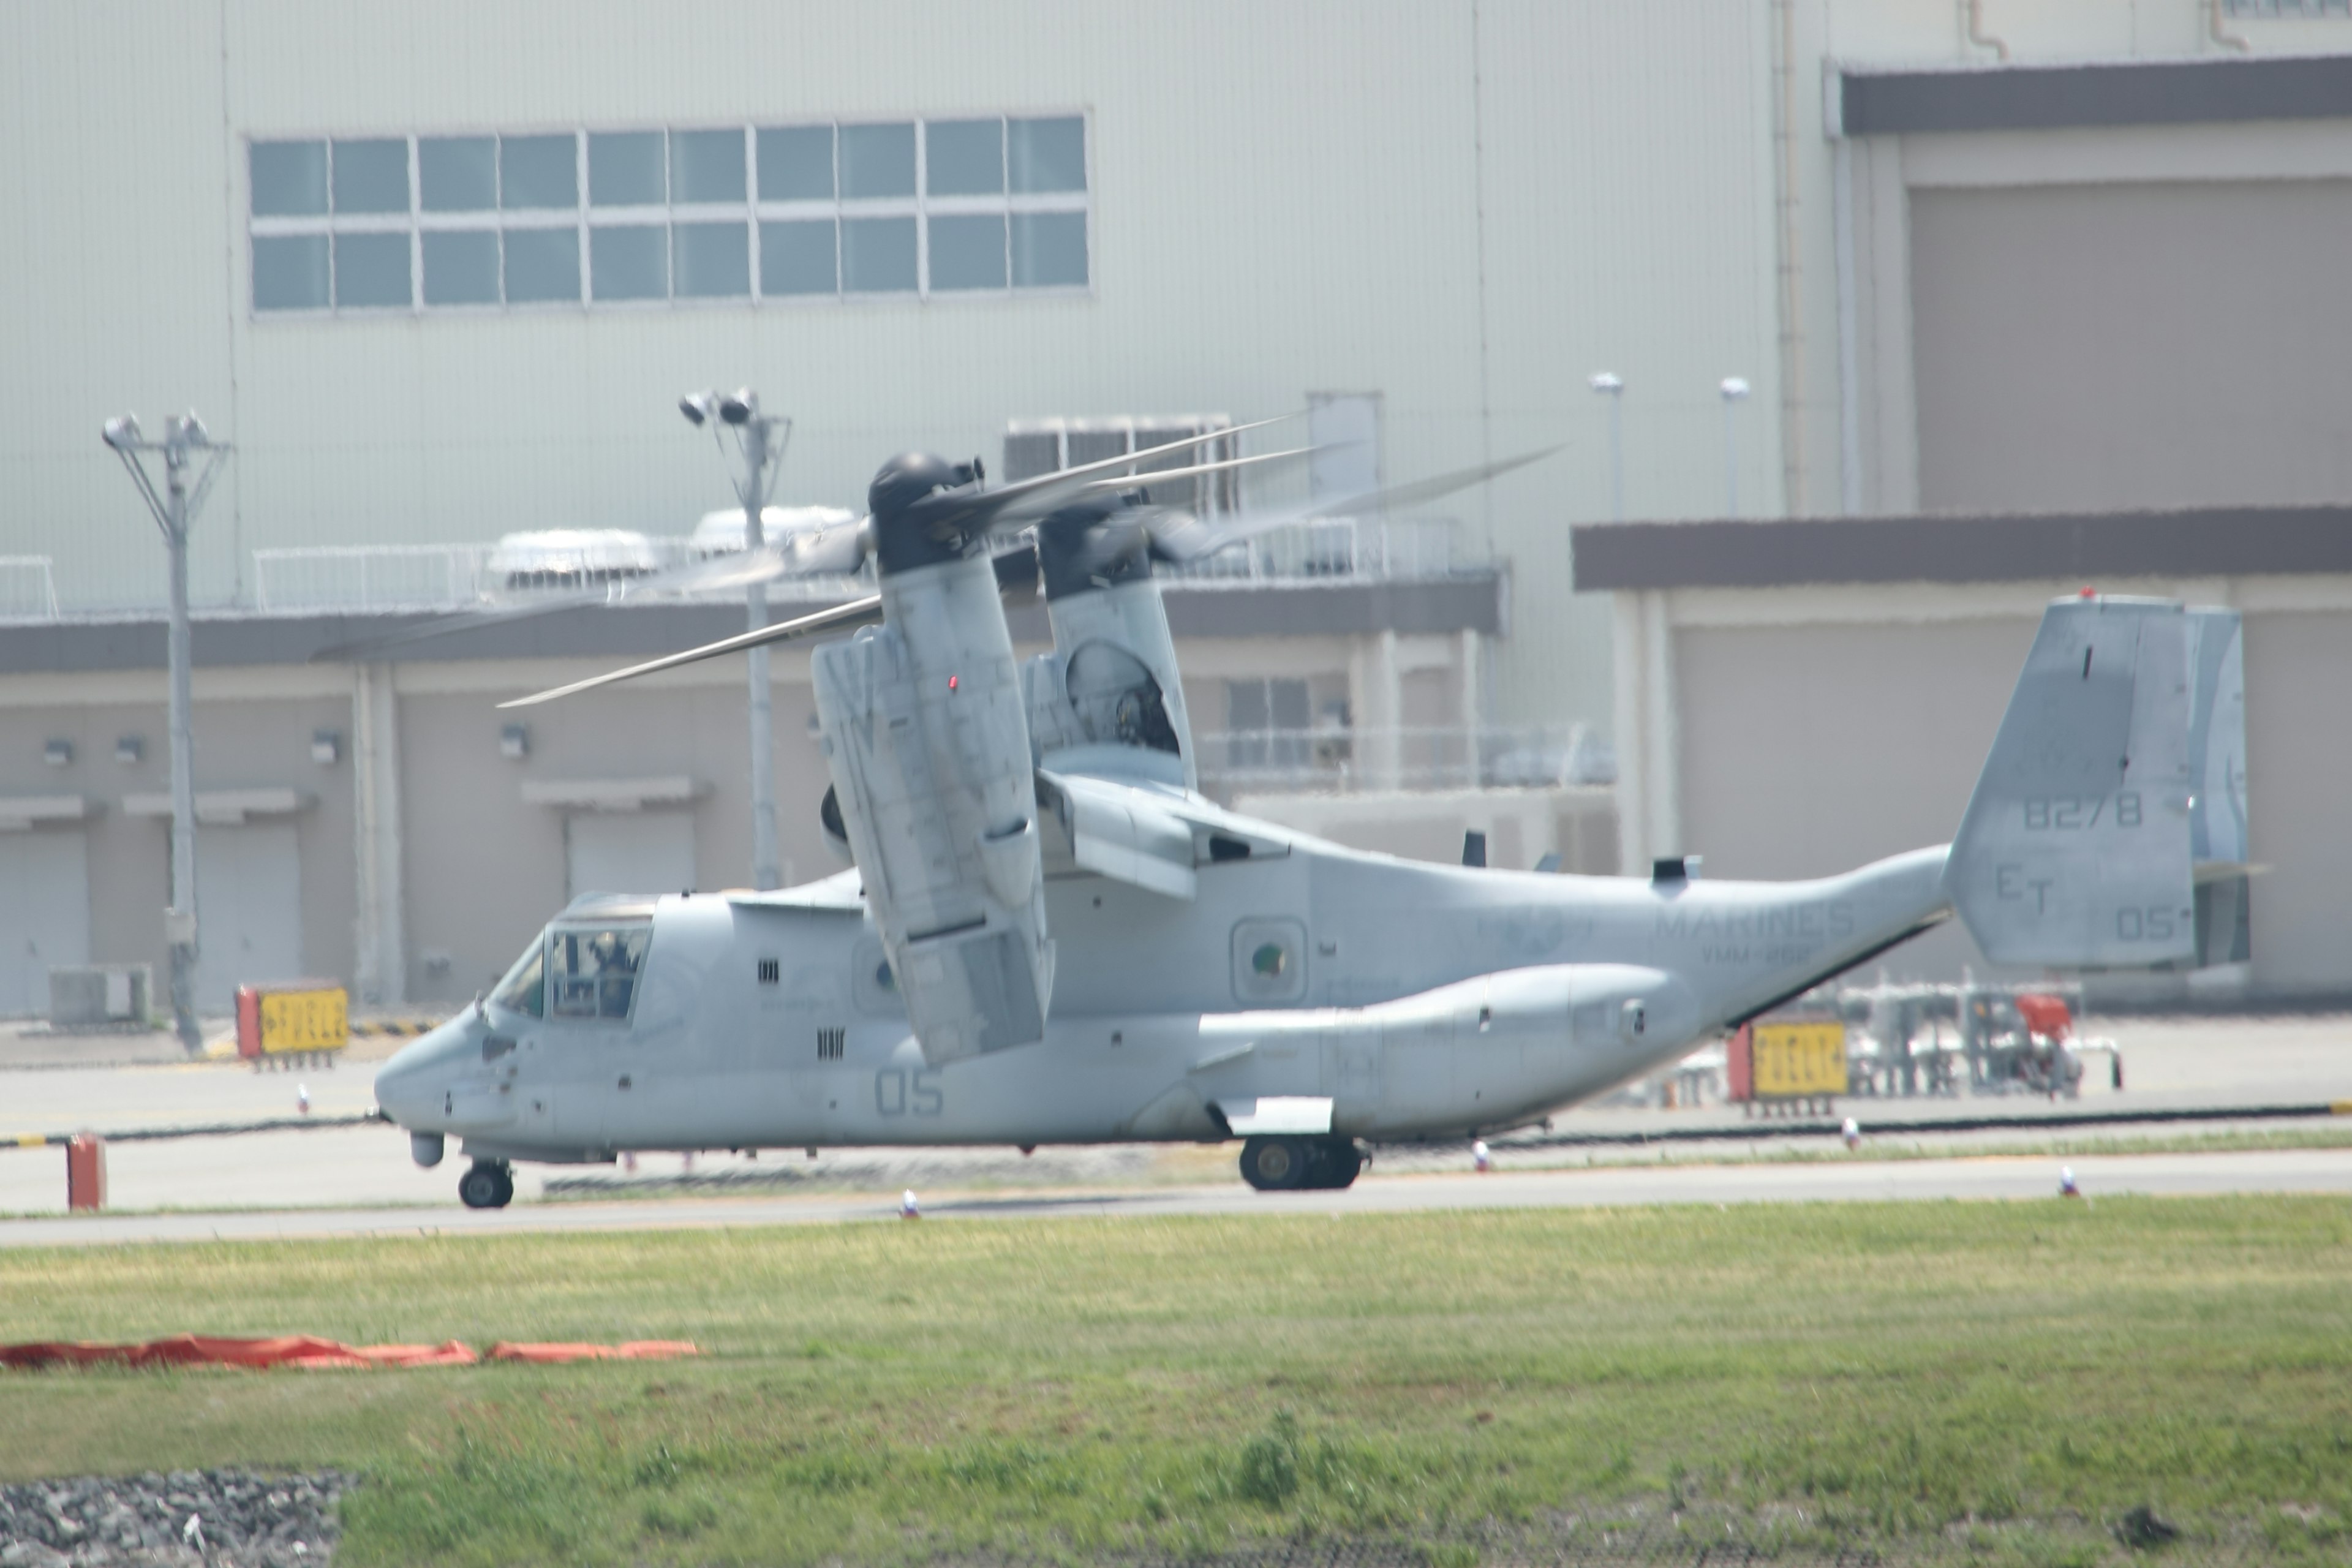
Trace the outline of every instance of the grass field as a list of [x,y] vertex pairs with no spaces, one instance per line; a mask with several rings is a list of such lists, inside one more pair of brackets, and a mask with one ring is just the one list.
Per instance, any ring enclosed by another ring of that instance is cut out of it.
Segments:
[[1222,1551],[1298,1537],[1374,1537],[1418,1543],[1428,1562],[1460,1568],[1515,1532],[1559,1531],[1559,1512],[1670,1516],[1795,1552],[1871,1546],[1901,1560],[2091,1563],[2126,1556],[2107,1526],[2143,1506],[2184,1530],[2169,1558],[2343,1562],[2352,1506],[2352,1202],[2320,1197],[1474,1213],[1331,1217],[975,1223],[12,1252],[0,1258],[0,1339],[309,1331],[352,1340],[693,1338],[699,1362],[361,1373],[0,1373],[0,1479],[228,1463],[349,1467],[368,1479],[344,1509],[346,1563],[812,1563]]

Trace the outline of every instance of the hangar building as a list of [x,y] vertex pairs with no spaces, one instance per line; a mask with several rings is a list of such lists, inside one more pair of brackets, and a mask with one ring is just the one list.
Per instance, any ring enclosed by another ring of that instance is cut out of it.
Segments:
[[[516,742],[491,700],[730,624],[720,605],[619,614],[372,661],[315,657],[399,616],[468,598],[501,536],[534,529],[625,529],[676,542],[727,494],[717,461],[670,411],[679,391],[748,384],[796,420],[780,500],[855,506],[880,458],[919,445],[1021,472],[1188,423],[1306,411],[1299,431],[1348,443],[1296,488],[1343,493],[1561,443],[1558,455],[1474,494],[1275,548],[1174,595],[1205,765],[1225,795],[1359,841],[1442,854],[1465,823],[1495,826],[1498,860],[1600,869],[1654,854],[1702,849],[1720,869],[1826,870],[1879,847],[1846,754],[1884,718],[1832,677],[1864,668],[2004,684],[2007,634],[1946,649],[1898,617],[1816,665],[1773,662],[1772,638],[1691,622],[1707,549],[1679,522],[2011,514],[2049,520],[2347,503],[2339,229],[2352,218],[2352,24],[2340,0],[1773,0],[1586,6],[1517,0],[1102,7],[1059,0],[923,4],[321,5],[260,0],[166,10],[107,1],[0,12],[17,86],[0,107],[0,187],[21,217],[0,260],[9,376],[0,390],[0,869],[3,1013],[30,1006],[38,963],[162,958],[162,552],[96,429],[111,414],[197,408],[237,450],[196,531],[200,874],[215,986],[289,967],[350,977],[378,1004],[467,996],[583,877],[741,881],[747,852],[737,670],[548,711]],[[2352,990],[2352,926],[2282,867],[2243,984],[2279,993]],[[2294,567],[2276,690],[2311,690],[2347,651],[2343,563],[2324,552]],[[803,661],[776,661],[785,854],[818,870]],[[1623,516],[1664,539],[1640,581],[1582,574],[1570,531]],[[1833,621],[1829,576],[1759,581],[1738,626]],[[1741,672],[1717,706],[1821,743],[1775,759],[1724,743],[1702,668]],[[1895,788],[1933,797],[1977,749],[1956,722],[1948,750],[1886,763]],[[2311,854],[2310,823],[2256,771],[2256,832]],[[1654,702],[1624,615],[1654,622],[1683,700]],[[2252,558],[2181,578],[2260,596],[2279,574]],[[2255,752],[2308,716],[2254,694]],[[1903,590],[1923,604],[1979,603],[1928,572]],[[1626,765],[1622,801],[1600,794],[1609,742]],[[2019,587],[1988,622],[2021,626]]]

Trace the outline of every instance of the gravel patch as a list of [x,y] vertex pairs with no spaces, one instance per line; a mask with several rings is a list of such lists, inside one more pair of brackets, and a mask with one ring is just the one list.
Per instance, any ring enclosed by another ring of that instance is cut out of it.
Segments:
[[332,1470],[309,1475],[272,1475],[233,1468],[116,1478],[84,1478],[0,1486],[0,1568],[112,1568],[116,1565],[210,1564],[214,1568],[288,1568],[328,1563],[339,1533],[333,1510],[355,1478]]

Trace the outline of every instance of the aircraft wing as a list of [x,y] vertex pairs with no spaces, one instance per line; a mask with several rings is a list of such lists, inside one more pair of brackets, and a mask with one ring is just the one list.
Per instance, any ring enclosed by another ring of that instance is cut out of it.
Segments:
[[1234,860],[1286,857],[1289,843],[1265,832],[1264,824],[1232,816],[1203,798],[1163,786],[1063,768],[1036,773],[1041,815],[1055,827],[1047,873],[1090,872],[1171,898],[1189,900],[1195,895],[1198,868]]

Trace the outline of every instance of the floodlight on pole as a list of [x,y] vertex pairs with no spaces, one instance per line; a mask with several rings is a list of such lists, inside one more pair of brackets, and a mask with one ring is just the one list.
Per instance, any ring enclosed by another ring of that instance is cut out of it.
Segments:
[[1624,383],[1617,374],[1604,370],[1589,377],[1589,384],[1594,393],[1608,397],[1610,405],[1612,521],[1624,521],[1622,438],[1622,397]]
[[1749,396],[1749,384],[1743,378],[1735,376],[1723,379],[1718,387],[1724,408],[1727,495],[1727,516],[1735,520],[1738,517],[1737,405]]
[[[790,419],[761,414],[757,392],[745,386],[724,395],[708,388],[679,398],[680,414],[697,427],[709,427],[724,454],[726,427],[734,429],[741,475],[734,485],[744,513],[744,546],[753,554],[765,548],[762,513],[772,493],[791,427]],[[774,795],[770,650],[762,645],[749,650],[748,710],[753,837],[752,882],[756,889],[770,890],[782,885]],[[767,625],[765,582],[754,580],[746,591],[749,629],[759,630]]]
[[[105,421],[100,436],[132,477],[166,541],[169,575],[169,618],[167,637],[169,763],[173,816],[170,901],[164,916],[174,1026],[184,1048],[194,1055],[204,1046],[194,1010],[194,970],[199,958],[187,564],[187,534],[231,448],[227,443],[215,443],[193,410],[167,420],[162,441],[146,440],[135,415],[125,414]],[[160,494],[143,458],[147,453],[161,455],[165,483]],[[191,486],[190,468],[202,465]]]

